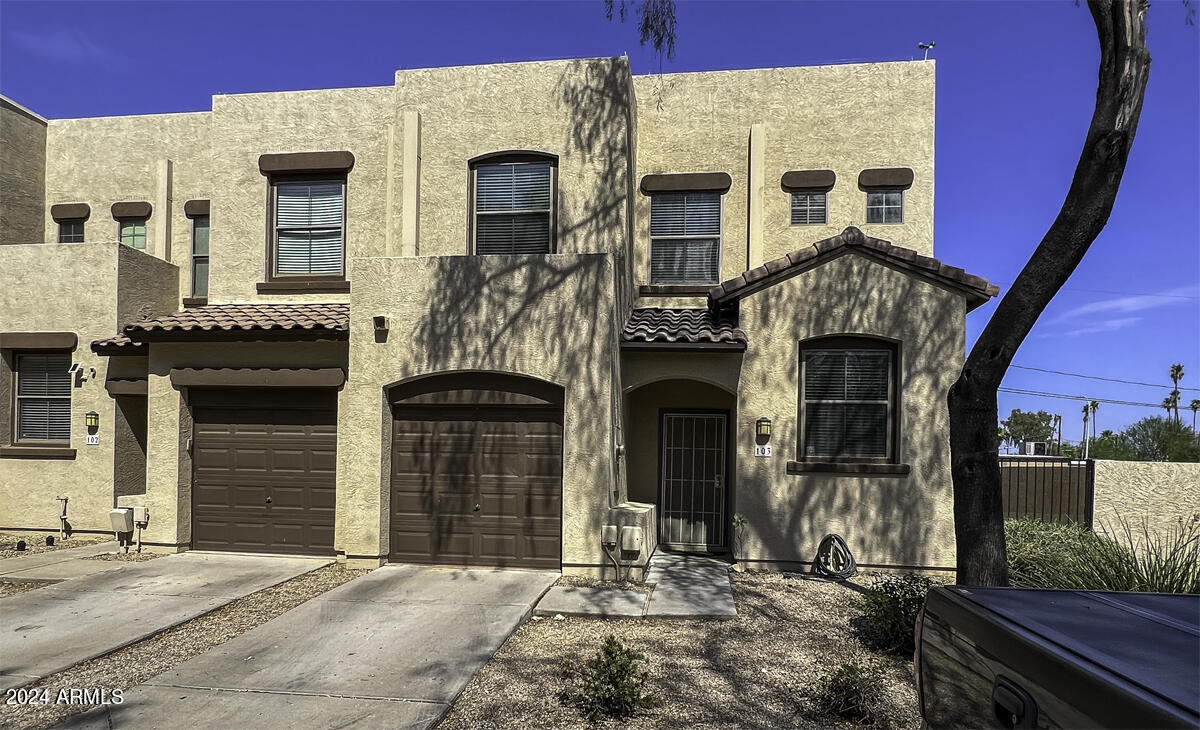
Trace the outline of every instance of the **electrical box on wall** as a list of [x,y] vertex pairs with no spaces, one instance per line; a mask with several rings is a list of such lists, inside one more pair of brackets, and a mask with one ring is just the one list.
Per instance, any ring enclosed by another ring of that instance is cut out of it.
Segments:
[[130,508],[117,508],[110,511],[110,519],[113,531],[120,533],[132,532],[134,528],[133,519],[133,510]]
[[148,523],[148,508],[141,506],[135,506],[131,508],[132,510],[133,520],[135,524],[144,525]]
[[618,538],[618,529],[616,525],[605,525],[602,529],[602,543],[605,545],[612,546],[617,544]]
[[620,531],[620,547],[623,552],[641,552],[643,547],[644,539],[644,534],[641,527],[633,526],[623,526]]

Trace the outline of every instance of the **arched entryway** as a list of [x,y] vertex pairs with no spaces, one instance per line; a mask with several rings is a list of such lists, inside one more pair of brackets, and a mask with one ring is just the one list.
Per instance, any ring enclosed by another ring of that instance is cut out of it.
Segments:
[[394,386],[387,391],[392,413],[391,432],[390,561],[446,565],[561,569],[563,390],[557,386],[522,376],[480,372],[461,372],[428,377]]
[[733,500],[733,439],[736,399],[734,394],[716,386],[692,379],[665,379],[644,385],[627,393],[624,400],[627,451],[626,460],[629,499],[657,504],[659,541],[663,547],[677,550],[719,552],[728,551]]

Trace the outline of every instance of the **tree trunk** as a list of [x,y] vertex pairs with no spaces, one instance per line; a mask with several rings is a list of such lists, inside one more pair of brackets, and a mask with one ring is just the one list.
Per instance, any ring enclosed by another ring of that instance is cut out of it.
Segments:
[[1093,0],[1088,5],[1097,29],[1101,55],[1095,110],[1069,191],[1057,217],[999,305],[968,356],[961,373],[948,395],[957,559],[957,582],[966,585],[1006,585],[1008,576],[1003,523],[997,429],[997,390],[1016,352],[1041,313],[1071,275],[1109,218],[1136,132],[1151,61],[1146,49],[1144,17],[1147,3],[1137,0]]

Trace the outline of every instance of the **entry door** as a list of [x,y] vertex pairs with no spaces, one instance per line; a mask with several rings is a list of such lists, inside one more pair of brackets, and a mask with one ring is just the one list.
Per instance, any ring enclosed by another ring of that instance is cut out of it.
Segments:
[[727,417],[724,412],[662,412],[660,428],[660,485],[659,494],[660,540],[665,546],[679,549],[714,550],[726,548],[726,471]]

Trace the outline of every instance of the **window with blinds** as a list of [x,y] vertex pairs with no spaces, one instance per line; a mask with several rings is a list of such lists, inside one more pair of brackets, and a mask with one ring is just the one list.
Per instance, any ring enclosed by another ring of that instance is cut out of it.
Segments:
[[146,247],[146,218],[138,218],[136,219],[122,219],[119,223],[119,237],[120,243],[143,251]]
[[722,202],[720,193],[711,192],[655,194],[651,198],[650,223],[651,283],[714,283],[718,280],[720,255]]
[[806,458],[862,460],[884,460],[891,457],[891,426],[894,403],[892,380],[892,351],[887,349],[859,350],[855,349],[821,350],[813,349],[802,352],[802,456]]
[[902,190],[872,190],[867,193],[867,223],[903,223],[903,201],[904,195]]
[[14,430],[17,441],[58,442],[70,442],[70,414],[72,377],[68,371],[70,366],[70,355],[66,353],[28,354],[20,353],[15,356],[16,393],[15,412],[16,423]]
[[344,182],[339,180],[319,181],[278,182],[274,184],[275,202],[275,227],[274,272],[275,277],[300,276],[342,276],[344,271]]
[[474,167],[474,248],[477,255],[512,254],[545,254],[553,252],[553,166],[548,162],[481,163]]
[[827,223],[827,192],[791,192],[791,225],[823,224]]

